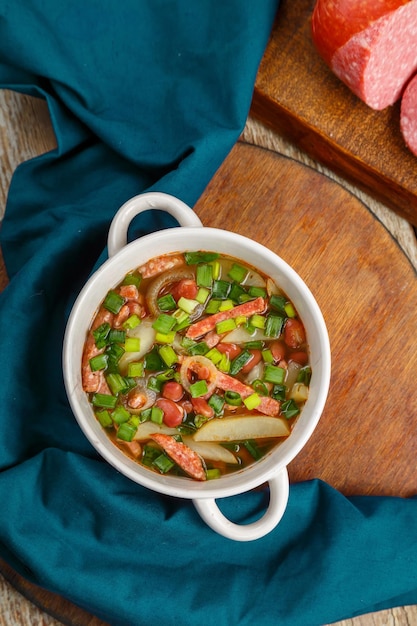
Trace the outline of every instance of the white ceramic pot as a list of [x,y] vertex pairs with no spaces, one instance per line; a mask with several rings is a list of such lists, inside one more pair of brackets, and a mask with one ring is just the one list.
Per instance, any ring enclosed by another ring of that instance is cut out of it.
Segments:
[[[270,532],[280,521],[286,508],[289,494],[288,465],[308,441],[318,423],[326,401],[330,379],[331,360],[328,333],[320,310],[312,294],[298,274],[277,255],[260,244],[240,235],[224,230],[204,227],[193,210],[178,199],[163,193],[145,193],[129,200],[117,212],[111,224],[108,239],[109,258],[88,281],[77,298],[68,321],[63,346],[63,368],[65,385],[70,405],[81,428],[98,453],[120,472],[132,480],[154,491],[171,496],[191,499],[203,520],[213,529],[225,537],[240,541],[254,540]],[[81,383],[81,360],[86,333],[97,310],[108,291],[118,285],[127,273],[155,256],[180,251],[203,249],[228,254],[256,267],[276,281],[294,304],[305,326],[309,345],[312,374],[309,397],[289,437],[281,444],[252,466],[214,480],[202,482],[180,477],[160,475],[141,466],[122,453],[110,440],[95,417]],[[247,492],[265,482],[269,483],[270,499],[266,512],[260,519],[250,524],[240,525],[232,522],[223,515],[217,505],[216,499]],[[127,244],[128,226],[136,215],[150,209],[164,210],[175,217],[181,226],[152,233]]]

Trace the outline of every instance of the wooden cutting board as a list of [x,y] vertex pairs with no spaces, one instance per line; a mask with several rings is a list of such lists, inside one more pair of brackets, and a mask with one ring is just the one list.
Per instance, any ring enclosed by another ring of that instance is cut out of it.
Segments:
[[400,131],[400,103],[377,113],[365,105],[332,73],[319,56],[313,45],[310,33],[312,11],[315,4],[314,0],[282,0],[268,46],[260,66],[254,92],[251,114],[293,142],[312,157],[389,207],[413,224],[417,226],[417,159],[406,147]]
[[[417,493],[417,443],[415,419],[417,412],[416,376],[417,360],[415,341],[417,334],[417,283],[415,271],[388,232],[358,200],[335,182],[299,163],[264,149],[240,143],[236,145],[196,205],[196,212],[206,226],[225,228],[247,236],[271,248],[295,268],[310,287],[323,311],[330,335],[333,362],[332,381],[328,401],[319,425],[307,445],[289,467],[291,482],[320,477],[346,494],[363,494],[409,496]],[[103,622],[58,596],[29,583],[0,559],[0,571],[26,597],[51,615],[72,626],[105,626]]]

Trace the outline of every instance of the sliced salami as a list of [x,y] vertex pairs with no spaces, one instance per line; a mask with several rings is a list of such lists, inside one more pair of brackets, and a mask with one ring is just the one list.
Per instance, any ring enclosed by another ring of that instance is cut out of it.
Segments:
[[409,83],[404,93],[401,103],[401,112],[400,125],[402,134],[407,145],[411,152],[417,156],[417,74]]
[[406,84],[417,69],[417,0],[388,0],[384,3],[373,0],[343,0],[325,1],[318,0],[312,16],[312,30],[313,40],[318,50],[335,74],[361,99],[374,110],[381,110],[391,105],[400,98]]
[[258,296],[258,298],[236,306],[232,309],[211,315],[191,325],[187,331],[186,336],[189,338],[195,338],[200,337],[216,328],[216,324],[227,319],[235,318],[239,316],[250,316],[258,313],[262,313],[265,309],[266,305],[264,298]]

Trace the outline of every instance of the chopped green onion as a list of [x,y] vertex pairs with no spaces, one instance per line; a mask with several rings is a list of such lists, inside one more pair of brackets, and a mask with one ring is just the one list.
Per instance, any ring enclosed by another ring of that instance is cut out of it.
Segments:
[[125,302],[125,299],[114,291],[110,290],[106,296],[103,303],[104,308],[111,312],[115,314],[119,313],[120,310]]
[[266,320],[265,317],[259,314],[255,314],[250,317],[249,323],[255,328],[260,329],[264,329]]
[[130,419],[131,415],[123,406],[119,406],[117,407],[116,407],[112,414],[112,418],[115,423],[120,425],[121,424],[128,421]]
[[264,344],[262,340],[255,340],[251,341],[245,342],[245,348],[248,349],[257,349],[261,350],[263,348]]
[[217,368],[221,371],[227,373],[230,371],[230,367],[231,363],[229,357],[225,352],[222,356],[221,360],[217,364]]
[[206,479],[209,480],[213,480],[217,479],[221,477],[221,472],[219,468],[212,468],[207,470],[206,471]]
[[128,383],[122,375],[118,373],[111,373],[106,377],[106,381],[110,389],[114,395],[125,392],[129,387]]
[[270,306],[276,310],[282,312],[286,311],[285,310],[285,306],[287,302],[286,298],[284,296],[275,294],[270,297]]
[[114,343],[124,344],[125,342],[126,336],[126,332],[125,330],[117,329],[111,329],[108,336],[109,343],[113,344]]
[[160,472],[164,474],[174,467],[174,462],[164,453],[160,454],[157,458],[153,460],[152,465],[157,468]]
[[188,314],[183,310],[179,308],[172,313],[172,317],[176,320],[176,328],[178,328],[178,325],[182,325],[185,322],[189,322],[190,319]]
[[286,370],[282,367],[269,364],[265,366],[264,374],[263,378],[265,382],[269,382],[275,384],[281,384],[284,382],[286,374]]
[[181,345],[184,349],[188,351],[191,347],[197,344],[197,342],[196,341],[185,336],[184,336],[181,341]]
[[300,410],[298,406],[294,400],[290,399],[282,403],[281,408],[281,412],[286,419],[290,419],[294,417],[299,414]]
[[145,370],[152,371],[156,371],[160,370],[164,368],[164,364],[162,360],[156,347],[154,347],[150,352],[145,355],[144,360],[144,366]]
[[196,414],[194,419],[194,423],[197,429],[201,427],[202,425],[208,421],[208,417],[204,416],[200,414]]
[[209,405],[213,410],[216,416],[221,415],[224,407],[225,401],[224,397],[221,396],[217,394],[213,394],[207,401]]
[[166,381],[174,379],[175,375],[175,370],[171,368],[157,374],[156,379],[159,381],[166,382]]
[[201,397],[202,396],[206,395],[208,391],[207,384],[206,380],[202,379],[203,380],[199,380],[194,383],[190,385],[190,393],[193,398]]
[[257,379],[253,381],[251,385],[255,392],[262,396],[268,396],[268,389],[264,382],[259,379]]
[[95,340],[96,348],[100,349],[106,346],[108,342],[107,339],[111,328],[109,323],[105,322],[96,328],[93,332],[93,336]]
[[214,260],[219,257],[219,253],[199,251],[193,252],[185,252],[184,255],[185,260],[188,265],[194,265],[200,263],[206,263]]
[[176,334],[176,330],[175,330],[165,334],[158,332],[155,335],[155,341],[156,343],[167,344],[172,344],[174,341]]
[[306,366],[302,368],[301,368],[298,374],[296,382],[301,382],[308,386],[310,384],[311,378],[311,368],[310,366]]
[[275,384],[272,389],[271,396],[272,397],[278,401],[284,401],[286,398],[287,387],[285,385],[281,384]]
[[150,406],[149,408],[142,410],[139,415],[140,423],[142,423],[146,421],[150,421],[151,419],[152,408]]
[[124,347],[126,352],[139,352],[140,348],[140,339],[137,337],[127,337],[125,341],[125,343]]
[[200,287],[195,298],[199,304],[204,304],[210,295],[210,291],[206,288],[204,287]]
[[187,350],[188,354],[192,356],[199,355],[205,355],[209,352],[209,348],[207,344],[203,341],[196,343]]
[[291,302],[287,302],[285,305],[284,310],[288,317],[292,318],[296,317],[296,312]]
[[171,345],[164,345],[159,349],[159,353],[162,359],[167,366],[170,367],[174,364],[178,362],[178,358],[177,355]]
[[247,293],[245,289],[240,285],[239,284],[234,282],[231,286],[228,297],[234,301],[236,303],[240,303],[240,299],[242,295],[247,295]]
[[234,318],[235,319],[236,327],[243,325],[247,323],[247,317],[243,315],[240,315]]
[[242,399],[241,395],[237,392],[231,391],[232,390],[227,390],[224,395],[225,401],[228,404],[234,406],[240,406],[242,403]]
[[216,366],[221,360],[223,355],[217,348],[213,347],[205,354],[206,358],[210,359]]
[[233,330],[236,328],[236,324],[234,318],[230,318],[225,320],[221,321],[216,324],[216,331],[218,334],[222,334]]
[[284,318],[277,315],[271,314],[267,316],[264,330],[266,336],[271,337],[279,337],[281,333],[284,322]]
[[153,462],[161,453],[159,448],[158,448],[154,445],[150,444],[146,444],[143,449],[143,453],[142,458],[141,460],[144,465],[148,467],[151,467]]
[[252,440],[246,440],[243,445],[248,451],[255,460],[258,460],[263,456],[261,450],[260,450],[256,441]]
[[128,364],[128,376],[133,378],[138,377],[142,377],[144,372],[144,366],[143,361],[133,361]]
[[260,297],[261,297],[265,298],[267,294],[266,290],[264,288],[255,286],[250,286],[248,290],[249,295],[250,295],[255,298]]
[[211,263],[213,269],[213,279],[215,280],[219,278],[220,274],[220,265],[219,261],[215,260],[211,261]]
[[256,408],[261,403],[261,399],[258,394],[256,392],[244,398],[243,402],[246,407],[248,410],[252,410]]
[[206,307],[205,312],[208,314],[214,314],[218,312],[221,302],[220,300],[212,299],[210,299]]
[[128,274],[127,274],[122,283],[122,285],[134,285],[137,287],[139,287],[141,283],[142,279],[142,277],[140,273],[130,273]]
[[199,304],[196,300],[183,297],[180,297],[177,304],[179,308],[183,311],[185,311],[185,313],[190,314],[194,311]]
[[196,273],[196,282],[199,287],[207,288],[211,288],[213,280],[213,266],[209,264],[202,264],[197,266]]
[[244,350],[237,356],[231,361],[230,374],[235,376],[253,357],[252,353],[246,350]]
[[261,353],[263,361],[266,363],[270,363],[270,364],[274,363],[274,359],[275,360],[270,349],[266,349],[261,351],[263,352]]
[[117,403],[117,397],[109,394],[95,393],[92,398],[92,402],[93,406],[105,408],[114,408]]
[[108,355],[104,353],[95,356],[90,359],[89,362],[90,368],[92,372],[103,370],[107,367],[108,357]]
[[103,428],[107,428],[112,426],[113,422],[109,413],[107,410],[104,410],[96,412],[96,416],[99,422]]
[[163,382],[161,379],[156,376],[150,376],[148,379],[147,384],[147,388],[158,393],[160,392],[162,388]]
[[137,327],[141,322],[141,320],[138,315],[134,314],[127,318],[127,319],[123,324],[123,328],[128,329],[133,329]]
[[228,275],[232,280],[238,282],[236,283],[241,283],[246,277],[248,273],[248,269],[238,264],[234,263],[228,273]]
[[167,311],[174,310],[176,307],[176,302],[172,295],[172,294],[169,293],[157,299],[157,305],[160,311]]
[[137,429],[138,428],[133,425],[128,423],[122,423],[118,429],[117,432],[117,439],[125,441],[130,442],[132,441]]
[[223,300],[227,299],[229,292],[231,288],[231,283],[224,280],[218,279],[213,282],[212,289],[212,297]]
[[225,299],[227,300],[222,301],[219,307],[219,312],[224,311],[226,311],[234,308],[234,304],[233,300],[229,299]]
[[151,326],[158,332],[165,334],[173,330],[177,322],[173,316],[165,314],[166,313],[161,313]]
[[155,405],[154,405],[151,410],[151,421],[154,423],[161,425],[163,421],[164,414],[163,410],[159,407]]
[[108,370],[111,370],[117,368],[117,365],[121,357],[124,353],[124,348],[119,344],[115,343],[109,345],[106,350],[106,353],[108,357]]

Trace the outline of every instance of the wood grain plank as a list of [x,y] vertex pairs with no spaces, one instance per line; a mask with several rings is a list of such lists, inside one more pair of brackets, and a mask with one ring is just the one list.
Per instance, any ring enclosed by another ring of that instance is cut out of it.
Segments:
[[[2,115],[0,117],[0,152],[3,156],[7,152],[9,156],[5,161],[2,155],[4,169],[1,181],[2,198],[6,198],[8,186],[14,167],[20,162],[54,147],[54,138],[45,104],[41,101],[8,92],[0,92],[0,98]],[[16,573],[0,560],[0,570],[7,578],[0,577],[0,626],[31,626],[35,624],[42,626],[58,626],[62,624],[82,626],[90,625],[94,617],[80,612],[73,613],[74,607],[69,610],[65,603],[61,603],[61,599],[20,579]],[[417,606],[413,607],[399,607],[338,622],[338,626],[403,626],[417,623]],[[96,625],[105,626],[99,620]]]
[[399,103],[380,112],[374,111],[361,102],[341,81],[336,78],[320,58],[313,45],[310,33],[311,15],[315,0],[282,0],[270,40],[260,66],[256,82],[251,111],[253,115],[295,143],[308,154],[385,204],[404,217],[412,224],[417,225],[417,160],[406,147],[400,132],[399,119]]

